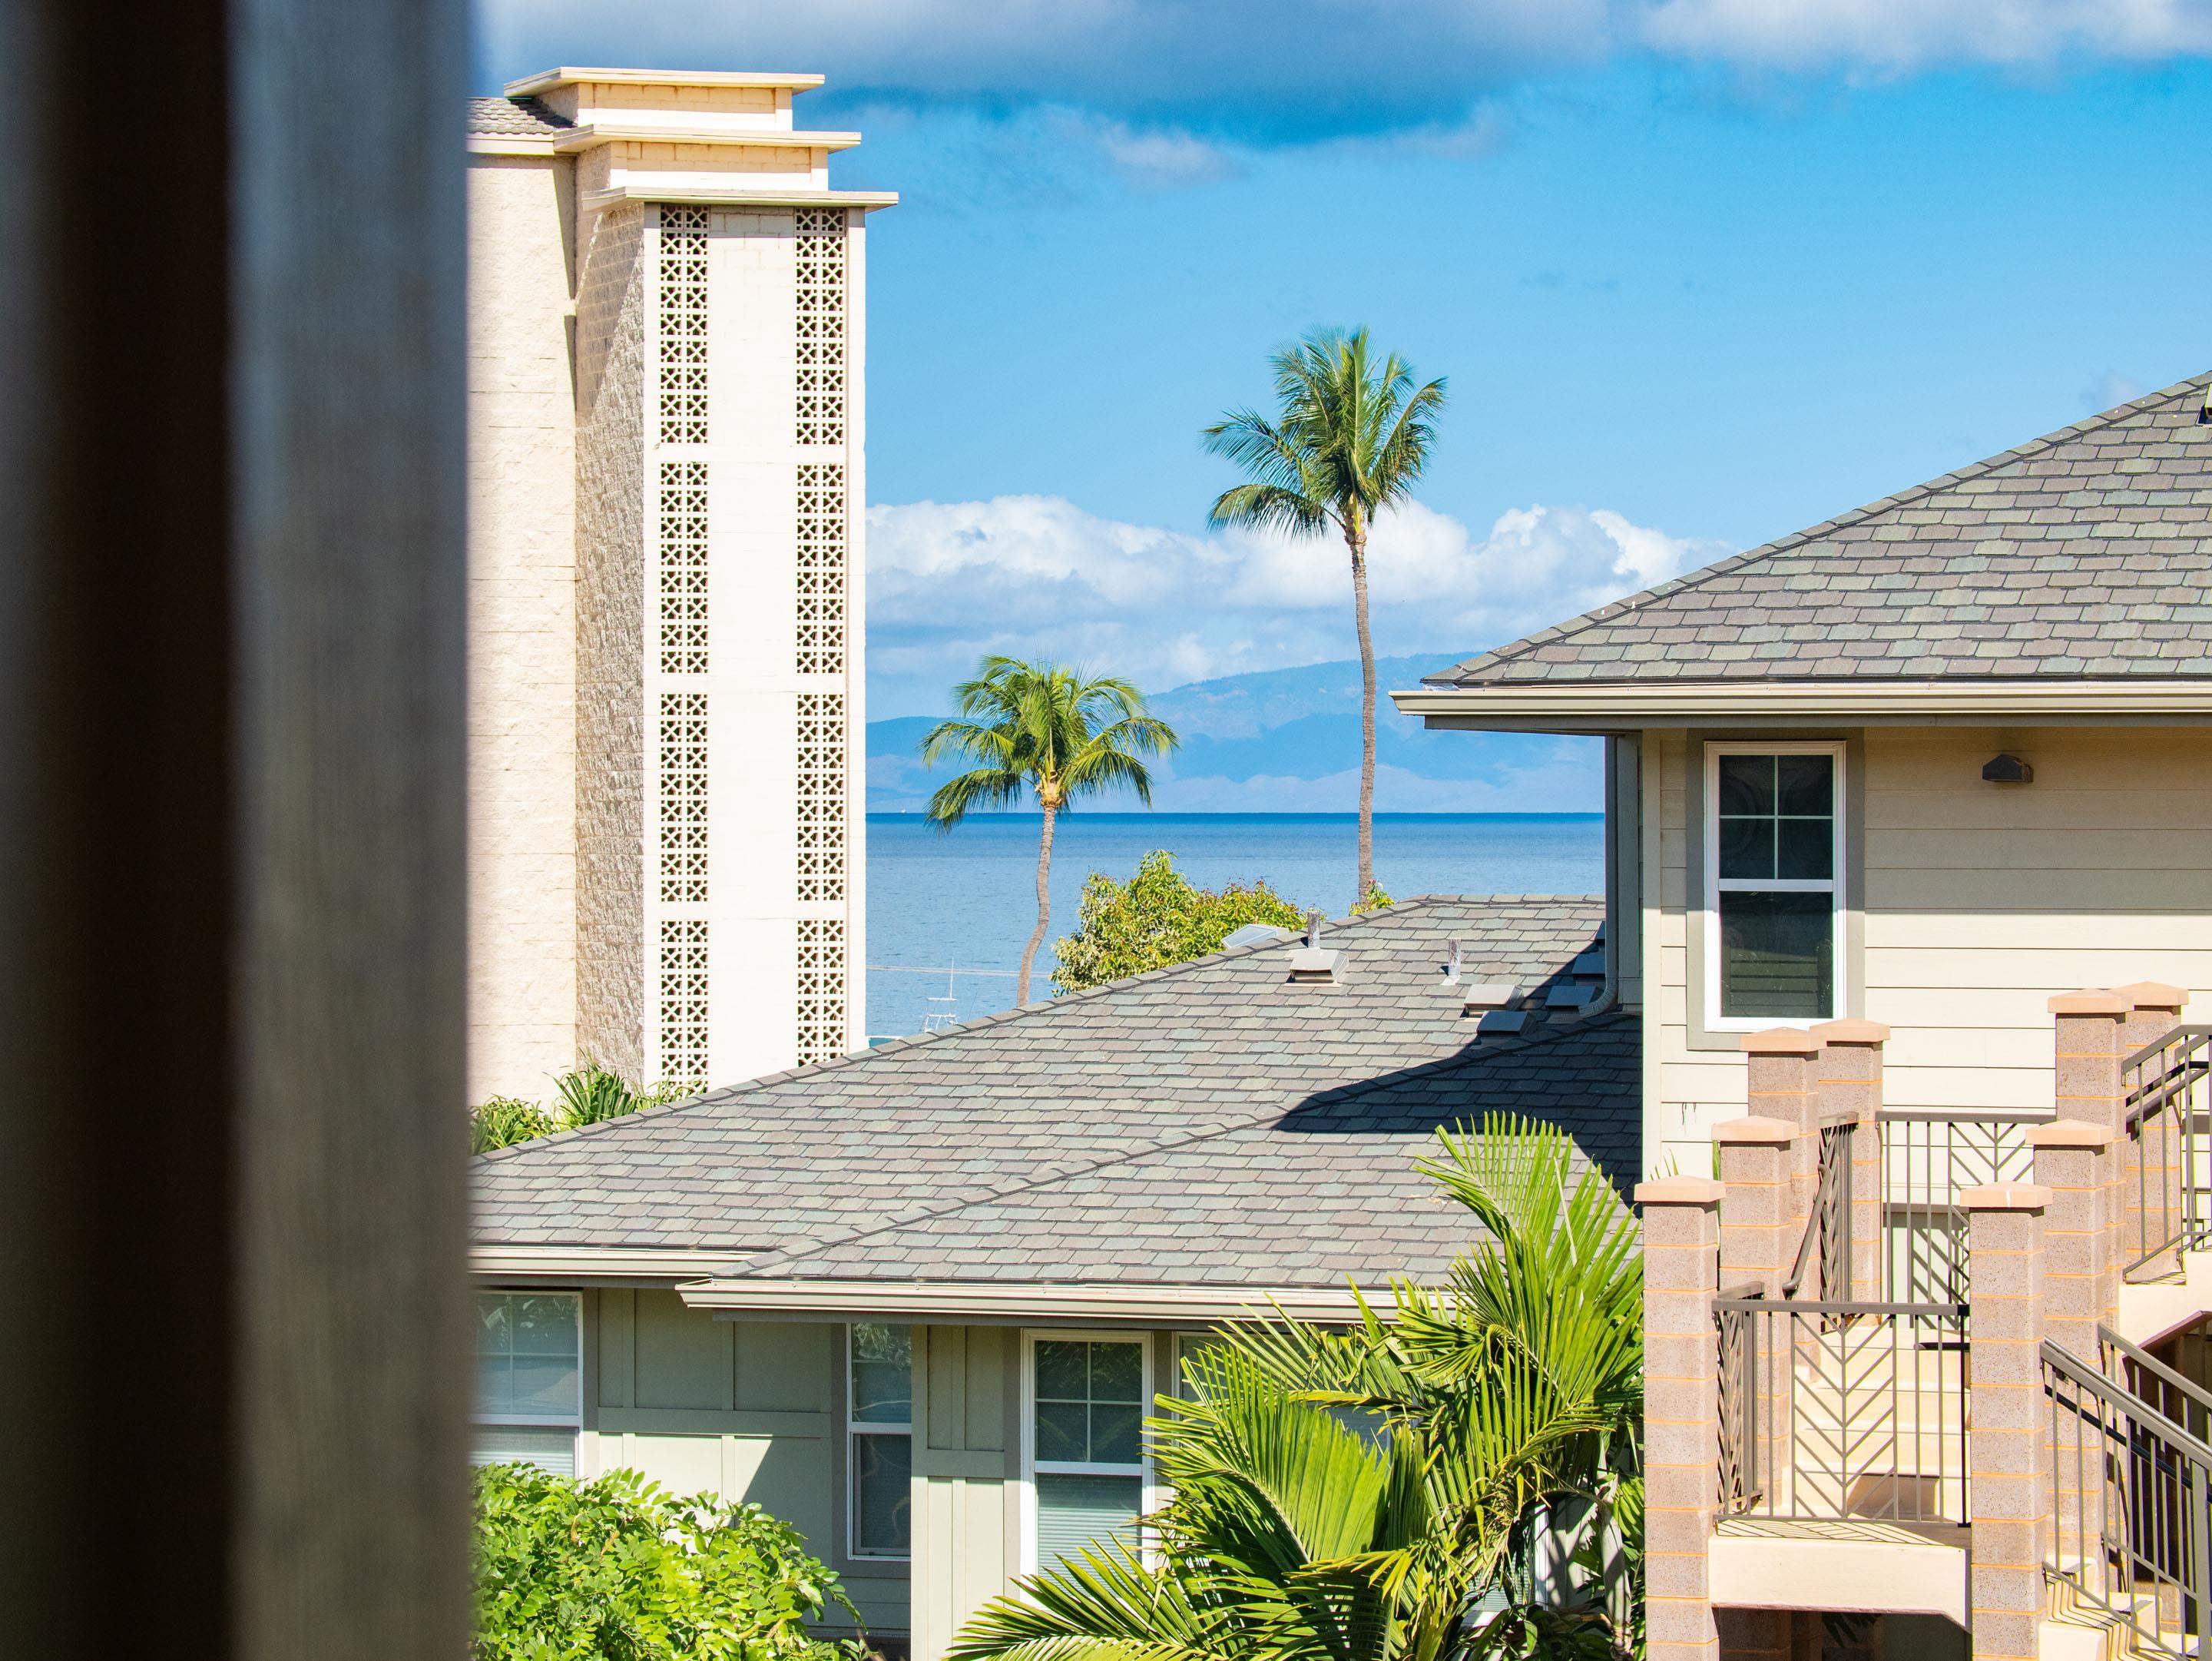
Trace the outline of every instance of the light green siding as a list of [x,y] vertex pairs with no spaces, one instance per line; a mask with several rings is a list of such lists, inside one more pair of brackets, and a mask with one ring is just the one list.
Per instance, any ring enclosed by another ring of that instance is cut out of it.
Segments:
[[915,1326],[917,1436],[914,1454],[915,1540],[912,1648],[914,1661],[939,1661],[960,1625],[986,1602],[1008,1590],[1017,1563],[1020,1334],[1006,1327]]
[[707,1491],[754,1502],[800,1530],[814,1553],[838,1569],[871,1629],[897,1634],[908,1627],[907,1565],[849,1561],[843,1548],[839,1348],[843,1329],[830,1324],[727,1323],[685,1306],[673,1291],[608,1289],[586,1294],[586,1407],[581,1459],[587,1474],[631,1467],[678,1492]]

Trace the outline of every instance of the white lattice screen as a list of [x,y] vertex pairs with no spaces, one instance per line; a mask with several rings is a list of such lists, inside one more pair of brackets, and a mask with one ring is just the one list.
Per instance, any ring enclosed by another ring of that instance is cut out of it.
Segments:
[[708,1080],[709,925],[705,919],[663,919],[659,927],[657,954],[659,970],[656,1004],[659,1029],[659,1082],[702,1088]]
[[842,209],[800,209],[796,211],[797,301],[797,380],[796,442],[802,445],[842,446],[846,438],[847,302],[846,223]]
[[846,669],[846,619],[847,559],[845,467],[842,463],[800,463],[798,471],[797,602],[796,671],[802,674],[843,675]]
[[705,674],[708,668],[708,465],[704,460],[664,460],[660,463],[657,532],[659,565],[657,600],[659,669],[663,674]]
[[799,1059],[801,1064],[834,1058],[845,1054],[846,931],[843,921],[832,919],[800,919],[798,923],[798,992]]
[[708,695],[703,692],[661,692],[658,702],[657,745],[659,897],[664,904],[704,904],[708,898]]
[[658,354],[659,435],[661,443],[703,443],[708,441],[707,313],[709,214],[707,208],[669,205],[659,209]]
[[798,702],[798,898],[803,901],[840,901],[845,897],[846,856],[847,742],[844,695],[837,692],[800,693]]

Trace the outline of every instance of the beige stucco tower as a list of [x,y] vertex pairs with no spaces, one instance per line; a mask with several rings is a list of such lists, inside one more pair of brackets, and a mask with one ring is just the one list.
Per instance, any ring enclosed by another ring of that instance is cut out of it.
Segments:
[[793,99],[819,76],[562,69],[519,82],[471,107],[471,1095],[544,1093],[548,1075],[589,1056],[642,1082],[727,1083],[844,1052],[861,1041],[863,707],[861,575],[865,214],[895,197],[829,188],[828,158],[859,135],[796,129]]

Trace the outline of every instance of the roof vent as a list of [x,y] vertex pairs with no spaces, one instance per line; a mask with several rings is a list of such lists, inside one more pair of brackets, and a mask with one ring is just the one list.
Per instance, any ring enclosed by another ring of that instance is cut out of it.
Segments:
[[2197,419],[2198,424],[2212,424],[2212,386],[2208,386],[2199,410]]
[[1239,927],[1226,936],[1222,942],[1221,949],[1225,950],[1283,941],[1294,938],[1291,931],[1274,925],[1261,923],[1252,923]]
[[1522,989],[1517,983],[1498,982],[1485,982],[1468,983],[1464,991],[1463,1009],[1467,1014],[1480,1015],[1488,1012],[1507,1010],[1519,1001]]
[[1318,910],[1308,913],[1304,945],[1291,952],[1288,978],[1291,983],[1328,985],[1337,983],[1341,971],[1343,954],[1340,951],[1322,946],[1322,917]]
[[1500,1037],[1517,1036],[1523,1031],[1528,1021],[1528,1015],[1522,1010],[1492,1009],[1482,1013],[1477,1026],[1477,1037]]
[[1447,987],[1454,986],[1458,983],[1464,963],[1464,952],[1462,942],[1455,939],[1448,943],[1446,960],[1443,965],[1443,984]]

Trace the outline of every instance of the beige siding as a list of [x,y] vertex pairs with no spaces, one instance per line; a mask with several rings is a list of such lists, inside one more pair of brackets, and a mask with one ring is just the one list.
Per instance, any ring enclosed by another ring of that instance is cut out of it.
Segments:
[[470,742],[469,1090],[471,1102],[495,1093],[542,1095],[547,1075],[569,1065],[574,1055],[574,591],[573,397],[568,334],[571,293],[566,232],[573,222],[567,161],[477,156],[469,169],[469,739]]
[[902,1570],[846,1566],[836,1530],[842,1511],[836,1500],[840,1469],[837,1354],[844,1329],[830,1324],[728,1323],[686,1307],[673,1291],[605,1290],[586,1299],[587,1392],[582,1468],[588,1475],[630,1467],[678,1492],[707,1491],[756,1503],[799,1528],[817,1555],[846,1570],[846,1588],[872,1629],[897,1633],[907,1627],[906,1582]]
[[[2203,997],[2212,987],[2212,733],[2192,728],[1987,729],[1869,729],[1863,736],[1863,948],[1858,961],[1864,1015],[1892,1025],[1885,1092],[1891,1105],[1937,1108],[2046,1108],[2051,1103],[2051,1036],[2045,1001],[2055,992],[2148,979],[2172,982]],[[1648,739],[1645,807],[1659,822],[1646,832],[1659,877],[1646,911],[1645,964],[1651,980],[1647,1165],[1701,1171],[1710,1123],[1742,1112],[1742,1063],[1733,1052],[1691,1048],[1687,897],[1688,774],[1698,745],[1678,733]],[[1981,764],[2002,749],[2024,756],[2036,770],[2032,784],[2006,787],[1983,782]]]

